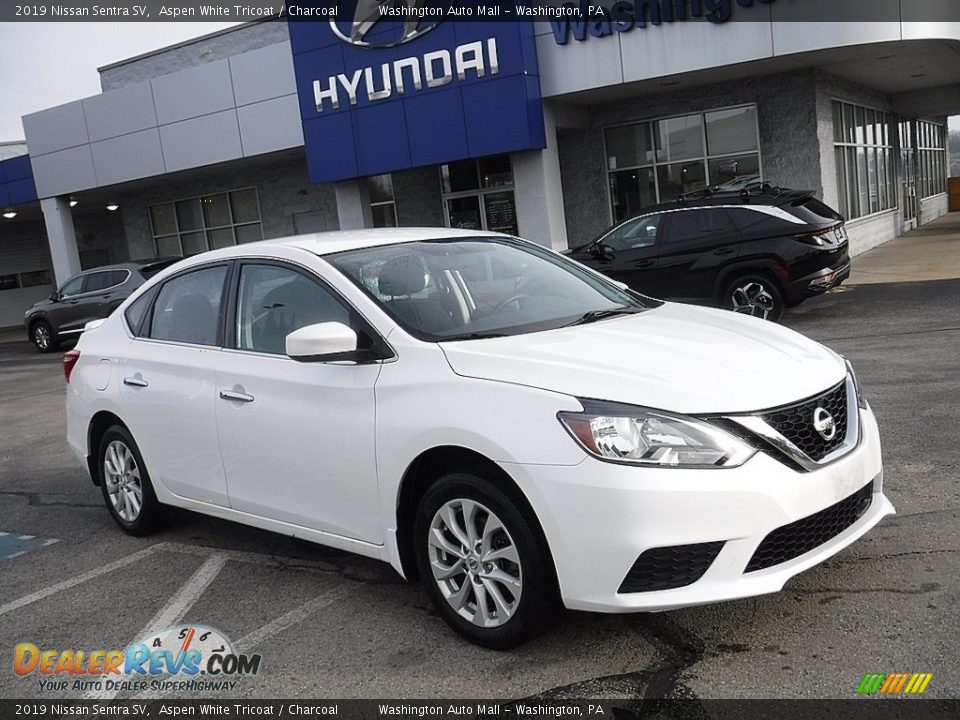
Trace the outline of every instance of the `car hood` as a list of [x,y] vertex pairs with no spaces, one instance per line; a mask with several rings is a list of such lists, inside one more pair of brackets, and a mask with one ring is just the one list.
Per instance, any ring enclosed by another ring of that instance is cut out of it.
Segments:
[[817,343],[780,325],[725,311],[669,303],[636,315],[618,317],[590,324],[510,337],[440,343],[453,371],[462,376],[505,382],[554,391],[578,397],[619,402],[690,414],[751,412],[786,405],[814,395],[840,383],[846,372],[843,358]]

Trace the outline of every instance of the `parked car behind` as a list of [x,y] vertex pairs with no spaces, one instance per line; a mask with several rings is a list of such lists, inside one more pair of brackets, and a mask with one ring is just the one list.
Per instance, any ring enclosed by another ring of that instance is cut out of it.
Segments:
[[385,228],[316,234],[224,248],[192,257],[152,279],[65,355],[67,440],[123,531],[143,536],[163,522],[165,506],[177,506],[384,560],[406,578],[422,580],[440,616],[465,637],[488,647],[510,648],[545,628],[561,604],[573,609],[620,613],[668,609],[776,592],[794,575],[838,553],[895,510],[884,494],[878,426],[849,363],[836,353],[784,327],[720,310],[666,303],[633,293],[597,273],[534,243],[495,233],[447,229]]
[[104,266],[82,272],[71,278],[47,299],[35,304],[26,312],[24,322],[28,337],[41,353],[56,351],[63,341],[74,339],[81,333],[87,322],[108,317],[133,291],[157,273],[176,262],[180,258],[163,258]]
[[842,216],[814,197],[812,192],[779,189],[764,185],[735,191],[708,192],[652,207],[642,214],[612,227],[595,240],[568,252],[574,258],[646,295],[722,307],[769,320],[778,320],[786,307],[794,307],[808,298],[825,292],[841,284],[850,274],[848,243]]

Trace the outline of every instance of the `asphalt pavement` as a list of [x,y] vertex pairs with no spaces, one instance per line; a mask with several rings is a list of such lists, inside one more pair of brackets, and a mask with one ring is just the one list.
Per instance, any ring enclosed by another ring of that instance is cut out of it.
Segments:
[[464,643],[435,616],[419,587],[402,582],[387,565],[273,534],[182,511],[167,530],[148,538],[130,538],[114,527],[99,493],[69,452],[64,437],[64,388],[59,355],[41,356],[23,341],[0,344],[0,533],[0,623],[0,697],[81,697],[83,692],[42,692],[35,674],[21,679],[10,670],[13,647],[21,641],[56,649],[121,649],[158,623],[191,622],[223,630],[240,648],[263,656],[261,673],[241,681],[232,695],[246,697],[522,697],[851,698],[865,672],[931,672],[927,697],[959,697],[960,679],[956,648],[960,645],[960,564],[958,552],[960,505],[960,280],[857,286],[814,300],[787,314],[785,323],[845,354],[854,362],[867,396],[878,416],[884,443],[886,489],[899,513],[830,561],[795,578],[781,594],[668,613],[619,616],[567,613],[551,633],[511,652],[492,652]]

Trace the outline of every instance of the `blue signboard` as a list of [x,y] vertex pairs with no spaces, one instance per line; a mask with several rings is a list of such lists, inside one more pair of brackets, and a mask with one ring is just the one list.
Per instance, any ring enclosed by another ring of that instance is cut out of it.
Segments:
[[23,155],[0,161],[0,209],[9,206],[36,201],[38,198],[33,176],[31,163],[28,155]]
[[395,20],[377,13],[393,4],[367,0],[338,3],[339,19],[297,21],[292,2],[288,2],[289,26],[310,180],[317,183],[373,175],[486,155],[546,147],[532,23],[437,20]]

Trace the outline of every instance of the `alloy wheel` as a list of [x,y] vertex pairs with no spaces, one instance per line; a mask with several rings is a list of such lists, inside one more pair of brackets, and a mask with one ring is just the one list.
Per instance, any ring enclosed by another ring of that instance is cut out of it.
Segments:
[[510,620],[519,605],[522,589],[522,568],[516,544],[503,523],[491,510],[477,501],[462,498],[448,501],[437,510],[430,524],[428,542],[429,559],[434,578],[444,598],[459,615],[475,625],[484,628],[500,627]]
[[118,516],[126,522],[133,522],[139,517],[143,502],[143,487],[137,462],[130,448],[122,440],[114,440],[107,446],[104,456],[104,478],[109,499]]
[[51,337],[50,330],[43,324],[35,326],[33,331],[33,335],[36,346],[41,350],[47,350],[50,346]]
[[775,299],[769,290],[760,282],[750,281],[734,288],[731,293],[732,311],[763,319],[768,319],[775,309]]

